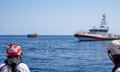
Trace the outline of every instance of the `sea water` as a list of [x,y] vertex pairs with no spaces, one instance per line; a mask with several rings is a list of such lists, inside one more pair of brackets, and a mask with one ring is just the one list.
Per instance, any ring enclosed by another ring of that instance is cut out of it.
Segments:
[[24,63],[26,63],[29,67],[31,72],[111,72],[113,65],[109,58],[107,54],[107,48],[109,44],[110,41],[90,41],[84,42],[86,41],[80,42],[79,43],[78,39],[72,36],[63,36],[65,35],[59,36],[53,35],[51,36],[47,35],[43,35],[36,38],[29,38],[25,35],[4,35],[0,36],[0,63],[3,63],[6,58],[6,49],[9,44],[16,44],[20,45],[23,49],[23,55],[22,59]]

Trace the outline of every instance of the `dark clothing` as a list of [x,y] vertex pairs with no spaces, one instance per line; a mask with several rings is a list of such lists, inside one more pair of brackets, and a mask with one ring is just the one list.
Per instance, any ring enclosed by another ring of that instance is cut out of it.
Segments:
[[113,69],[112,68],[112,72],[115,72],[117,68],[119,68],[120,67],[120,63],[116,65],[115,65]]
[[119,67],[115,66],[112,70],[112,72],[116,72],[114,71]]
[[5,64],[10,66],[11,67],[11,71],[14,72],[21,72],[17,70],[17,65],[21,63],[22,63],[21,58],[15,57],[9,57],[5,60]]

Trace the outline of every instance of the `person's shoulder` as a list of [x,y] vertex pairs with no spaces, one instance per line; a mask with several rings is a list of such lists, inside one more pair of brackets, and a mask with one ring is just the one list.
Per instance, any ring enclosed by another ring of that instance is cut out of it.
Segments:
[[4,63],[0,65],[0,68],[4,66],[6,64]]
[[21,63],[17,66],[24,67],[28,67],[27,64],[23,63]]
[[20,70],[22,72],[30,72],[29,67],[28,68],[27,64],[23,63],[20,63],[17,68],[19,69],[17,70]]
[[120,67],[119,67],[114,71],[116,72],[120,72]]

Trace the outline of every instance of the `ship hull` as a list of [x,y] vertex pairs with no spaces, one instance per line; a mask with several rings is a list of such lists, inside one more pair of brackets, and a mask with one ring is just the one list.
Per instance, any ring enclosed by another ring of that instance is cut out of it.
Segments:
[[116,37],[112,37],[100,36],[87,35],[81,34],[82,35],[78,34],[80,35],[76,34],[75,33],[75,38],[76,36],[79,40],[80,41],[99,41],[112,40],[118,40],[120,38]]

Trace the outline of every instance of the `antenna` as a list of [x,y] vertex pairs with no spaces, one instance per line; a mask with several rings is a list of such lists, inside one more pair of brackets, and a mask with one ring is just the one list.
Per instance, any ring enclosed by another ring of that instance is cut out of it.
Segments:
[[106,20],[106,15],[105,12],[102,16],[103,18],[101,23],[102,27],[103,25],[107,25]]

